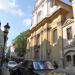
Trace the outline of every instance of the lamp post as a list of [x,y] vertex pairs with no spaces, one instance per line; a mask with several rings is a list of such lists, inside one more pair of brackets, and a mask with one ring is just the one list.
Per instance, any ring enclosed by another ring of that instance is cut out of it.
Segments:
[[5,48],[8,37],[7,36],[9,32],[10,27],[9,24],[8,22],[4,27],[4,50]]
[[5,57],[5,50],[6,44],[8,37],[7,36],[9,32],[10,27],[8,22],[4,27],[4,32],[3,30],[4,38],[4,45],[2,57],[2,63],[3,65],[3,61]]

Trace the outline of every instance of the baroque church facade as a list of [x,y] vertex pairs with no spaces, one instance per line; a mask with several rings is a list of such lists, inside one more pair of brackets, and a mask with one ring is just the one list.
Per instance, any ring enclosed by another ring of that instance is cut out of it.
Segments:
[[[74,22],[75,24],[74,15],[75,15],[73,11],[74,9],[75,11],[75,8],[72,8],[72,6],[63,2],[64,1],[58,0],[36,0],[32,15],[32,25],[30,30],[28,34],[27,43],[27,50],[25,55],[25,59],[34,60],[50,60],[51,62],[56,61],[60,67],[66,66],[64,67],[66,67],[70,65],[74,66],[75,64],[75,44],[74,40],[75,36],[75,26]],[[75,0],[72,3],[74,7],[75,4]]]

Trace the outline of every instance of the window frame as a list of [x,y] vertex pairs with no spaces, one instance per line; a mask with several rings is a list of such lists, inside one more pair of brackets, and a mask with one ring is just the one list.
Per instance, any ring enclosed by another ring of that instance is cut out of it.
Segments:
[[36,39],[38,47],[40,44],[40,34],[37,34],[37,39]]
[[40,10],[37,15],[37,24],[41,19],[42,15],[42,11]]
[[[57,29],[54,29],[53,32],[53,43],[56,43],[58,38]],[[55,33],[55,31],[56,31],[56,32]]]
[[[66,30],[67,34],[67,39],[70,40],[72,39],[72,27],[68,27]],[[70,30],[69,31],[69,29],[70,29]]]

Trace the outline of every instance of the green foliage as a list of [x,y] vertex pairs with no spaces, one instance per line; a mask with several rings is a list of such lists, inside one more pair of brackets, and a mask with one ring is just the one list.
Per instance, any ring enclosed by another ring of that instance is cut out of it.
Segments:
[[74,0],[69,0],[71,2]]
[[21,34],[17,36],[14,40],[13,44],[16,45],[15,52],[17,55],[18,56],[23,57],[25,55],[27,44],[27,34],[29,30],[26,31],[21,33],[19,33]]

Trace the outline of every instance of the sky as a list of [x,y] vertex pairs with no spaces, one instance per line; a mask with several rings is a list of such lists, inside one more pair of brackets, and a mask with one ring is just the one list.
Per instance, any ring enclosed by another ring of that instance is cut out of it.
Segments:
[[[34,9],[35,0],[0,0],[0,15],[1,29],[3,30],[4,27],[2,26],[6,25],[7,21],[9,23],[10,27],[11,27],[9,31],[7,45],[10,46],[12,42],[13,39],[16,39],[14,38],[22,32],[25,31],[30,28],[31,24],[32,13],[33,7]],[[67,3],[69,2],[67,0],[63,0]]]
[[4,29],[4,25],[8,24],[6,23],[8,22],[11,28],[10,28],[8,36],[8,40],[7,45],[10,45],[13,39],[22,32],[25,31],[30,28],[31,24],[32,12],[34,5],[35,1],[33,0],[0,0],[0,15],[1,29],[3,30]]

